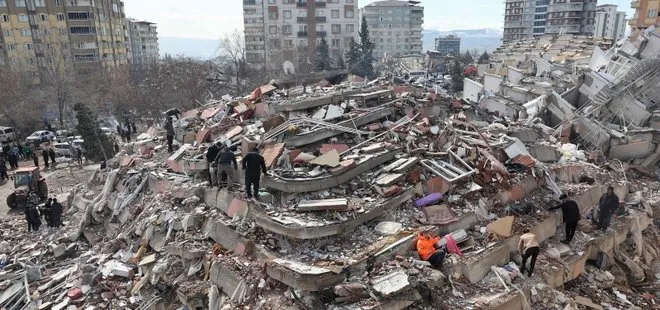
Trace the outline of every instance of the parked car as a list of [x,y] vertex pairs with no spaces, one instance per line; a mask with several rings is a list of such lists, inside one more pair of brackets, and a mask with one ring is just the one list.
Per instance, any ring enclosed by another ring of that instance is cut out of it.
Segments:
[[103,133],[104,134],[108,136],[111,136],[115,134],[115,131],[110,128],[106,127],[102,127],[100,128]]
[[71,145],[70,147],[69,143],[55,143],[53,148],[56,155],[57,156],[71,157]]
[[12,127],[0,127],[0,142],[4,143],[8,143],[14,141],[15,139],[15,133]]
[[73,142],[74,140],[78,140],[82,139],[82,136],[68,136],[66,139],[67,142]]
[[41,130],[43,131],[37,131],[33,133],[29,136],[26,139],[27,142],[33,144],[38,144],[51,141],[55,139],[55,137],[54,133],[46,130]]

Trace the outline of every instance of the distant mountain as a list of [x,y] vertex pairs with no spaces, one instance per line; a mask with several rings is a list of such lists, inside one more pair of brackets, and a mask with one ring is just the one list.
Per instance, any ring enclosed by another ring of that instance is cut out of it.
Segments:
[[219,44],[219,40],[203,39],[180,38],[174,37],[159,37],[159,43],[160,55],[162,58],[165,54],[169,54],[174,57],[177,56],[182,56],[201,59],[209,59],[215,57]]
[[435,38],[452,34],[461,38],[461,49],[463,52],[475,49],[482,51],[486,49],[489,53],[502,45],[502,33],[500,30],[488,28],[482,29],[458,30],[447,31],[427,30],[423,30],[423,46],[424,50],[435,50]]

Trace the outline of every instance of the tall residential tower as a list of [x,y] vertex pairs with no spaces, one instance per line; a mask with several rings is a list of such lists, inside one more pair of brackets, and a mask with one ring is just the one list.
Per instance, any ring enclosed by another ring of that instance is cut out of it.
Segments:
[[126,19],[125,22],[127,41],[130,47],[130,62],[133,66],[140,67],[144,67],[158,60],[159,58],[159,50],[156,24],[145,21],[138,21],[134,19]]
[[617,11],[617,5],[606,4],[606,5],[597,6],[595,30],[594,36],[611,39],[617,41],[622,40],[625,34],[626,22],[626,13],[622,11]]
[[656,0],[636,0],[631,2],[631,7],[635,9],[635,13],[632,19],[630,19],[629,24],[631,27],[633,33],[643,30],[653,25],[660,25],[660,1]]
[[593,35],[595,30],[596,0],[506,0],[505,5],[504,42],[528,38],[545,34],[562,34]]
[[373,2],[360,9],[360,15],[366,17],[372,39],[375,42],[374,57],[377,61],[387,56],[410,55],[408,54],[421,55],[423,51],[422,44],[422,27],[424,19],[424,8],[419,5],[420,1],[409,1],[388,0]]

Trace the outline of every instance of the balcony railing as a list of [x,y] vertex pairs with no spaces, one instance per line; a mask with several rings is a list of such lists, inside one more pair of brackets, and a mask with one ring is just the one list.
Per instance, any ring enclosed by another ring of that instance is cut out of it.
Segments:
[[631,8],[639,8],[641,4],[639,0],[634,0],[636,1],[632,1],[631,4]]
[[[318,8],[324,8],[326,7],[326,3],[324,2],[315,2],[315,7]],[[297,9],[298,8],[302,8],[307,7],[307,2],[296,2]]]
[[308,36],[308,32],[306,31],[298,31],[297,34],[298,37],[306,37]]
[[256,0],[243,0],[243,4],[246,5],[256,5]]

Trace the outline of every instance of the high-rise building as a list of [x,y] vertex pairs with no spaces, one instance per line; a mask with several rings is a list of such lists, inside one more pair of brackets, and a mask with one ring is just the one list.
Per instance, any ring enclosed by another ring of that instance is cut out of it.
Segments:
[[371,3],[360,9],[360,15],[366,17],[366,21],[375,47],[373,55],[376,60],[381,59],[387,56],[392,56],[413,54],[417,54],[421,55],[423,51],[422,44],[422,28],[424,17],[424,7],[420,6],[418,1],[409,1],[388,0]]
[[51,65],[60,62],[72,64],[75,69],[80,72],[102,68],[113,68],[127,63],[128,59],[124,33],[123,34],[124,4],[118,0],[0,0],[0,64],[5,64],[37,76]]
[[157,31],[157,26],[153,23],[145,21],[138,21],[134,19],[126,19],[125,24],[126,38],[130,48],[130,63],[135,66],[140,67],[145,66],[158,60],[159,58],[159,49]]
[[598,6],[595,19],[595,36],[611,39],[617,41],[622,40],[625,34],[626,20],[626,13],[622,11],[617,11],[617,6],[615,5],[607,4]]
[[316,48],[323,37],[327,40],[331,57],[337,62],[347,48],[352,39],[356,39],[358,31],[358,14],[357,10],[358,0],[243,0],[246,58],[249,64],[264,67],[269,70],[279,72],[291,72],[290,69],[299,70],[303,67],[310,68],[316,59]]
[[596,0],[506,0],[505,7],[505,18],[503,39],[505,42],[522,39],[545,34],[562,34],[593,35],[595,28]]
[[631,2],[631,7],[635,9],[635,14],[629,22],[633,33],[637,33],[639,30],[643,30],[653,25],[660,25],[660,1],[654,0],[637,0]]
[[451,34],[444,37],[439,37],[435,39],[435,43],[436,49],[442,57],[449,55],[460,55],[460,48],[461,38]]

